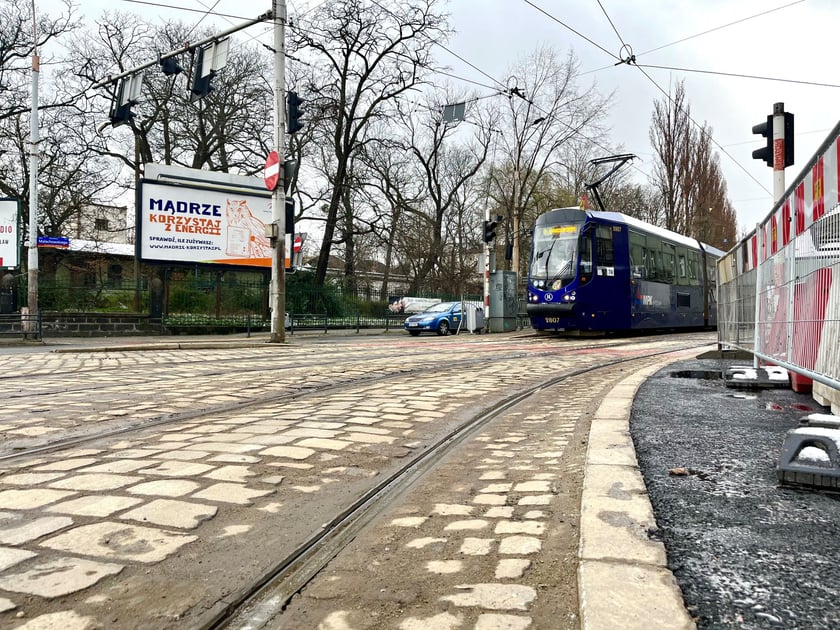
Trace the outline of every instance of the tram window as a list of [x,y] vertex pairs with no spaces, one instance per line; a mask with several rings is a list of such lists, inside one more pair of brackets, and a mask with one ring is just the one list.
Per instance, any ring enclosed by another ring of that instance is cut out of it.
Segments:
[[[582,275],[589,275],[592,271],[592,255],[591,232],[587,231],[580,237],[580,270]],[[582,277],[580,281],[584,281]]]
[[646,241],[646,251],[647,253],[646,268],[648,276],[651,280],[661,282],[665,281],[665,271],[663,263],[661,248],[661,242],[659,238],[651,236],[647,236]]
[[644,257],[645,237],[631,230],[629,234],[630,248],[630,260],[633,278],[645,278],[645,261]]
[[613,239],[613,232],[611,226],[598,225],[596,232],[596,264],[600,267],[613,267],[615,263]]
[[689,252],[688,257],[688,270],[689,280],[691,280],[691,284],[698,284],[698,280],[699,258],[697,252]]
[[[687,265],[686,256],[684,250],[677,254],[678,266],[679,278],[683,280],[687,278]],[[679,283],[684,285],[684,282]]]
[[675,247],[672,243],[663,242],[663,262],[665,275],[664,282],[673,283],[675,278],[675,262],[676,260]]

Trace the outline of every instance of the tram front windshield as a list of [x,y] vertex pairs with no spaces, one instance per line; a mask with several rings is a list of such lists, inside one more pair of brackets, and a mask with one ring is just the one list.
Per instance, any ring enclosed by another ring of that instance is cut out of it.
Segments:
[[578,243],[578,238],[583,224],[573,224],[546,226],[539,226],[535,229],[530,270],[531,278],[535,280],[544,280],[548,282],[559,279],[575,278]]

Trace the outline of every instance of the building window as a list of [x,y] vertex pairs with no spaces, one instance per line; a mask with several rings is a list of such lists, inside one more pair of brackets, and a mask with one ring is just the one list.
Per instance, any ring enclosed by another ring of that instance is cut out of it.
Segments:
[[108,220],[104,218],[96,218],[95,221],[95,228],[97,232],[107,232],[109,228]]

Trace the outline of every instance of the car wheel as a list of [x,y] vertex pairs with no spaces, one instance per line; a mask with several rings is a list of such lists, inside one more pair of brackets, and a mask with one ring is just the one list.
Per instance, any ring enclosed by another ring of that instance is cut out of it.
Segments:
[[411,336],[415,337],[419,336],[420,332],[420,331],[411,330],[409,331],[408,331]]
[[439,336],[445,336],[449,334],[449,324],[447,320],[442,320],[440,323],[437,331]]

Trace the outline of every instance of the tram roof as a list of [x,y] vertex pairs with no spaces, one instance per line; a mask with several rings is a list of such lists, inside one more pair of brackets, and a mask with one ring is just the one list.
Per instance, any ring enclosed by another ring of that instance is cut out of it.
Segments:
[[[586,216],[598,220],[603,220],[626,225],[688,247],[697,248],[699,241],[670,230],[648,223],[634,217],[618,212],[607,211],[585,210]],[[724,251],[705,243],[701,243],[704,250],[719,257],[724,255]],[[549,214],[558,210],[574,210],[581,213],[580,207],[567,207],[549,211],[544,214]]]

